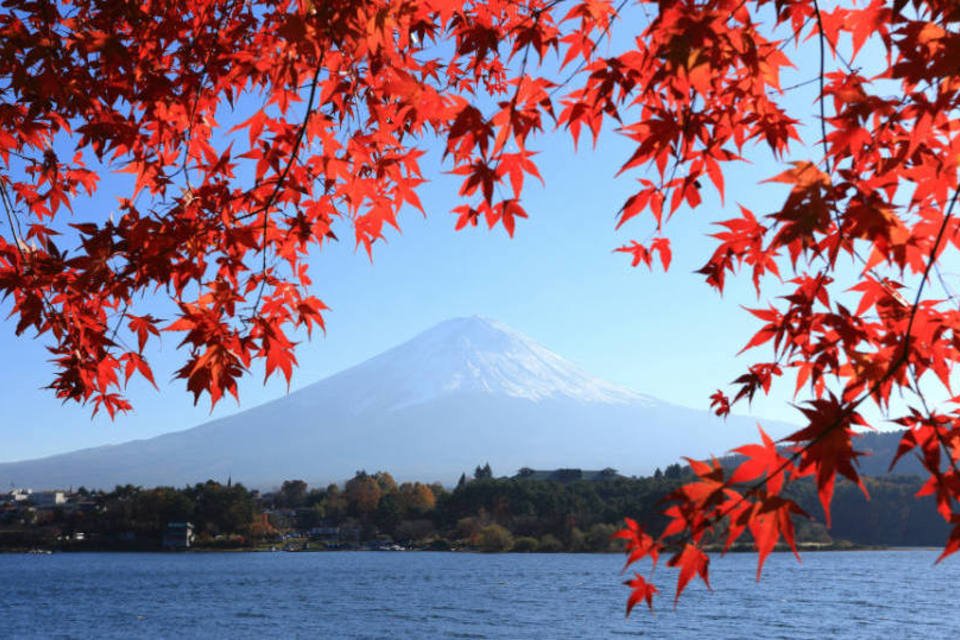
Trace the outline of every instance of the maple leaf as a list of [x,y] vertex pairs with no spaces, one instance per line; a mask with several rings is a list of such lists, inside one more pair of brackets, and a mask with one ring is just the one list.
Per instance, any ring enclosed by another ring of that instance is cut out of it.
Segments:
[[709,558],[700,548],[690,544],[685,544],[682,549],[668,560],[668,567],[679,567],[679,572],[675,598],[675,606],[684,590],[693,578],[699,576],[709,590]]
[[954,517],[953,508],[953,503],[960,492],[960,475],[952,468],[944,472],[932,473],[925,484],[917,491],[916,497],[934,496],[938,513],[942,516],[945,521],[951,522]]
[[799,561],[795,540],[795,533],[792,520],[794,514],[810,517],[797,505],[791,500],[776,496],[767,496],[756,507],[749,520],[749,528],[758,552],[758,564],[756,578],[760,579],[764,562],[773,550],[781,535],[789,546]]
[[[134,374],[153,381],[147,351],[161,330],[182,332],[183,363],[174,372],[196,399],[237,395],[237,382],[257,359],[289,381],[296,363],[294,331],[324,325],[324,304],[308,293],[312,252],[336,240],[335,224],[352,224],[356,243],[370,259],[406,206],[425,212],[419,194],[432,141],[443,147],[439,167],[461,177],[455,227],[501,224],[513,236],[530,175],[542,180],[532,143],[550,120],[574,142],[588,129],[595,146],[609,145],[603,129],[612,129],[626,146],[619,173],[633,173],[640,185],[615,214],[617,228],[649,211],[654,229],[648,239],[614,248],[638,265],[671,267],[673,216],[704,207],[703,183],[713,184],[723,208],[731,166],[752,161],[751,142],[792,161],[767,182],[786,193],[778,205],[764,195],[762,217],[743,204],[735,216],[719,215],[714,250],[698,272],[722,295],[730,278],[744,278],[776,304],[748,311],[764,324],[746,343],[750,353],[771,353],[746,365],[731,399],[719,389],[709,400],[717,415],[780,384],[785,368],[794,369],[807,427],[790,437],[798,462],[786,465],[770,439],[739,449],[746,459],[729,479],[715,465],[690,461],[698,479],[679,488],[666,512],[669,537],[696,542],[725,519],[731,541],[752,525],[761,559],[786,531],[792,507],[773,499],[792,479],[811,474],[827,513],[837,473],[859,483],[852,440],[864,402],[887,412],[893,393],[929,407],[928,385],[939,384],[953,397],[951,376],[960,358],[960,317],[937,275],[960,252],[960,222],[956,216],[960,97],[960,44],[955,7],[935,3],[910,12],[903,0],[817,5],[813,0],[661,3],[653,20],[634,20],[611,0],[475,2],[440,0],[215,4],[201,11],[175,3],[148,3],[132,13],[116,2],[50,3],[8,0],[0,20],[0,52],[5,100],[0,106],[0,194],[8,220],[0,229],[0,296],[9,300],[14,334],[35,330],[53,354],[52,393],[113,416],[131,409],[123,388]],[[916,452],[929,476],[924,486],[948,521],[960,494],[954,466],[960,451],[957,416],[932,408],[903,417],[907,429],[894,460]],[[845,63],[869,50],[871,77],[825,58],[815,97],[821,113],[812,120],[781,84],[782,71],[792,65],[789,42],[815,38]],[[102,222],[65,218],[98,198],[99,178],[113,167],[130,178],[117,182],[118,204]],[[659,542],[627,527],[630,551],[653,556]],[[676,560],[687,580],[707,565],[685,549]],[[146,312],[164,295],[174,314],[163,322]],[[247,139],[247,151],[236,156],[230,147],[238,135]],[[755,484],[755,491],[741,497],[730,484]],[[647,586],[636,584],[634,604],[647,599]],[[944,553],[954,553],[958,536],[954,528]],[[558,64],[537,64],[553,48]],[[738,199],[752,195],[737,181]]]
[[264,382],[278,369],[282,372],[288,385],[291,381],[293,367],[297,362],[293,352],[295,344],[287,339],[280,331],[270,331],[264,338],[262,344],[262,352],[265,358],[265,369]]
[[650,267],[652,264],[652,257],[650,252],[644,245],[632,240],[630,245],[625,245],[615,249],[616,252],[625,253],[632,255],[631,266],[635,267],[642,263]]
[[662,266],[665,272],[668,270],[672,259],[672,253],[669,239],[664,237],[660,237],[653,240],[651,244],[651,253],[659,253]]
[[711,402],[710,405],[716,415],[726,417],[730,412],[730,402],[728,397],[721,391],[717,390],[710,397]]
[[634,606],[641,601],[645,601],[652,612],[653,606],[653,598],[658,591],[656,587],[639,574],[635,574],[633,579],[625,581],[624,584],[631,588],[631,593],[628,599],[626,607],[626,615],[628,618]]
[[947,557],[960,550],[960,514],[954,514],[950,521],[954,524],[951,530],[943,551],[934,562],[939,563]]
[[121,362],[126,361],[124,374],[125,381],[129,381],[134,371],[138,372],[156,388],[157,386],[151,369],[145,360],[138,354],[129,352],[120,357]]
[[130,320],[128,323],[128,328],[137,335],[138,343],[138,351],[142,354],[148,338],[151,334],[159,337],[160,333],[156,326],[159,320],[148,314],[143,316],[129,315]]
[[730,484],[736,484],[753,481],[764,477],[766,490],[769,494],[779,494],[789,472],[793,470],[793,465],[790,460],[782,455],[774,442],[758,424],[758,429],[761,436],[762,444],[745,445],[734,449],[733,452],[743,456],[747,459],[738,465],[730,477]]
[[627,558],[624,567],[624,571],[632,564],[645,557],[650,557],[654,565],[658,562],[660,550],[660,545],[652,536],[648,535],[636,521],[628,517],[625,521],[625,527],[612,534],[612,539],[621,539],[625,541],[625,551]]
[[853,425],[867,426],[866,421],[849,405],[831,394],[827,397],[813,400],[800,409],[810,421],[807,427],[785,437],[785,441],[801,444],[800,460],[797,466],[798,476],[814,474],[819,498],[824,510],[827,526],[831,523],[830,509],[836,474],[840,473],[859,487],[864,494],[868,496],[868,492],[854,466],[855,460],[863,453],[853,450],[852,439],[855,434],[852,429]]

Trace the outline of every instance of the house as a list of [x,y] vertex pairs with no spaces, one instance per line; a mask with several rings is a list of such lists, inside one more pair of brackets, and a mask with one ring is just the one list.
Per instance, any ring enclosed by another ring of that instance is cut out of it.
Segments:
[[62,505],[66,503],[66,496],[65,491],[55,490],[49,491],[40,491],[29,494],[28,499],[31,504],[38,507],[52,507]]
[[307,531],[307,535],[312,539],[330,542],[336,542],[340,540],[340,528],[335,526],[319,526],[311,528]]
[[551,481],[565,484],[582,480],[595,482],[621,477],[615,469],[609,468],[601,470],[583,470],[576,468],[565,468],[550,470],[536,470],[525,467],[518,471],[516,478],[520,478],[539,481]]
[[187,549],[192,545],[194,538],[193,524],[189,522],[169,522],[163,535],[162,542],[163,549]]

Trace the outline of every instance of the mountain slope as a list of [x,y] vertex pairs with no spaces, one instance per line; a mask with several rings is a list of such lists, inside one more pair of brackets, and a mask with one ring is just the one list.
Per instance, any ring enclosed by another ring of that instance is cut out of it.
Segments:
[[[73,486],[106,487],[128,482],[148,486],[233,478],[251,486],[277,486],[283,479],[302,478],[313,483],[344,480],[359,469],[389,471],[399,478],[450,482],[479,463],[490,462],[496,474],[511,474],[521,467],[613,467],[625,474],[648,473],[685,455],[703,456],[721,453],[756,436],[755,421],[734,416],[724,422],[707,413],[675,406],[598,379],[526,337],[495,321],[475,317],[449,320],[372,359],[277,400],[186,430],[145,440],[78,451],[36,460],[0,464],[0,482],[33,487]],[[775,436],[785,432],[788,426],[764,423]]]
[[307,396],[314,396],[318,385],[335,388],[342,398],[349,398],[355,411],[392,410],[423,403],[451,394],[472,392],[534,401],[564,399],[587,403],[620,404],[643,403],[654,404],[656,400],[594,377],[525,336],[496,321],[476,316],[449,320],[384,353],[315,385]]

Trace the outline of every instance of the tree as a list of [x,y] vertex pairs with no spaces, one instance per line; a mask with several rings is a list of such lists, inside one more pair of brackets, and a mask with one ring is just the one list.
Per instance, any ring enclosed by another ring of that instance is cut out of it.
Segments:
[[616,527],[607,524],[597,523],[590,527],[586,535],[586,543],[591,551],[609,551],[614,544],[613,537],[616,532]]
[[278,495],[280,506],[291,508],[303,506],[307,495],[308,485],[304,480],[288,480],[283,482]]
[[683,468],[679,463],[674,463],[667,466],[663,476],[668,479],[678,479],[683,477]]
[[498,524],[492,523],[478,530],[471,542],[482,551],[489,552],[498,552],[509,551],[513,545],[513,537],[509,530]]
[[416,516],[421,516],[426,513],[432,511],[436,505],[436,496],[429,486],[419,482],[411,483],[407,482],[399,485],[399,494],[401,503],[404,513],[411,513]]
[[331,518],[335,521],[340,521],[346,514],[348,505],[347,501],[347,497],[337,484],[330,484],[326,489],[324,498],[322,504],[326,516]]
[[134,497],[133,518],[141,527],[150,530],[155,534],[163,531],[169,522],[188,521],[193,517],[194,509],[194,504],[181,492],[169,487],[159,487],[154,489],[141,491]]
[[192,500],[194,505],[193,515],[199,528],[213,535],[245,530],[253,521],[255,516],[255,506],[252,497],[242,484],[234,484],[229,488],[209,479],[206,483],[199,483],[185,491],[186,497]]
[[[526,213],[520,200],[527,177],[538,178],[533,139],[551,123],[575,139],[614,125],[635,149],[621,170],[637,177],[637,188],[617,213],[617,226],[647,218],[651,237],[618,248],[636,265],[671,264],[667,223],[677,211],[697,209],[707,188],[724,194],[729,167],[765,152],[784,165],[767,179],[784,187],[783,202],[757,214],[748,199],[714,234],[717,246],[700,271],[708,285],[722,293],[728,277],[748,276],[758,294],[777,301],[748,311],[761,325],[744,349],[764,352],[727,391],[711,396],[718,415],[794,375],[805,427],[785,438],[786,452],[767,437],[738,449],[744,461],[730,472],[715,462],[690,461],[693,479],[673,494],[668,527],[656,538],[632,520],[622,532],[631,562],[669,552],[668,565],[679,569],[677,595],[694,576],[709,577],[703,542],[722,524],[728,546],[749,530],[762,562],[781,537],[791,544],[798,507],[781,492],[792,480],[811,475],[828,514],[837,473],[859,484],[855,436],[867,423],[861,409],[874,404],[908,430],[894,459],[917,454],[929,479],[924,488],[952,528],[941,558],[960,549],[960,416],[955,404],[927,401],[934,389],[954,398],[949,376],[960,355],[960,312],[939,280],[938,263],[955,258],[960,242],[957,201],[960,6],[949,0],[873,0],[825,9],[815,0],[666,0],[641,4],[637,20],[619,21],[627,6],[606,0],[200,1],[169,2],[9,0],[0,16],[0,195],[6,224],[0,237],[0,291],[10,298],[18,335],[30,329],[47,338],[56,371],[50,388],[61,399],[87,402],[112,414],[131,409],[122,387],[135,374],[153,381],[148,348],[162,330],[181,334],[187,360],[177,374],[193,394],[218,402],[255,360],[289,380],[295,362],[293,332],[323,325],[323,301],[311,294],[306,252],[338,237],[333,228],[350,222],[355,243],[370,253],[404,206],[420,208],[421,159],[432,140],[443,150],[447,170],[462,178],[455,227],[502,225],[510,235]],[[65,212],[97,190],[99,174],[116,168],[131,178],[116,215],[64,219]],[[787,96],[807,83],[816,85],[818,114],[805,141]],[[797,85],[781,86],[794,44],[811,40],[816,58]],[[163,290],[169,298],[170,321],[143,311],[143,295]],[[625,49],[604,55],[609,34],[639,24]],[[637,574],[628,606],[652,601],[656,589]]]
[[403,508],[399,496],[395,493],[391,493],[382,495],[377,506],[374,519],[377,528],[383,533],[389,533],[394,532],[402,519],[403,515]]
[[362,517],[366,517],[375,512],[380,502],[383,492],[375,476],[369,475],[363,471],[358,471],[354,477],[346,482],[344,493],[348,504],[352,512]]
[[384,495],[395,493],[398,488],[395,480],[389,472],[379,471],[373,476]]
[[488,462],[482,466],[478,465],[475,469],[473,476],[475,480],[489,479],[493,478],[492,470]]

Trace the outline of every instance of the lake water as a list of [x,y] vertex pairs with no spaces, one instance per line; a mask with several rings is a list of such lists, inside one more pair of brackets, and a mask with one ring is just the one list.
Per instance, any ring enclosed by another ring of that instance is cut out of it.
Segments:
[[413,553],[340,552],[330,553],[104,554],[0,555],[0,638],[179,638],[430,639],[435,638],[580,639],[613,637],[815,639],[836,638],[919,639],[960,638],[960,612],[956,590],[960,580],[960,558],[951,558],[934,568],[934,550],[806,553],[801,564],[788,554],[771,555],[760,583],[754,582],[756,556],[742,553],[714,559],[711,568],[712,593],[698,585],[685,592],[676,611],[672,608],[673,570],[658,569],[659,586],[665,590],[653,615],[639,606],[629,620],[623,617],[627,590],[618,574],[622,557],[614,555]]

